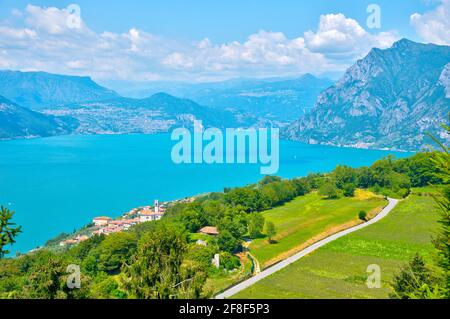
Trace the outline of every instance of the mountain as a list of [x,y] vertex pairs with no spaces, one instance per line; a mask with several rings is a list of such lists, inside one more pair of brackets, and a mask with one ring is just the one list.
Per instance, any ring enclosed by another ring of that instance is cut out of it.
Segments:
[[267,121],[270,121],[281,126],[288,124],[302,115],[309,112],[313,107],[318,95],[325,89],[332,85],[332,81],[327,79],[320,79],[308,74],[299,78],[291,79],[278,79],[250,80],[234,83],[228,86],[207,88],[188,93],[186,97],[192,99],[198,103],[216,108],[221,108],[232,109],[241,112],[251,113]]
[[450,106],[450,47],[431,44],[421,44],[404,39],[395,43],[392,48],[384,50],[374,49],[362,60],[357,61],[335,85],[321,93],[312,112],[301,117],[282,132],[283,137],[308,143],[371,148],[389,148],[405,150],[419,150],[429,143],[425,135],[428,131],[443,138],[448,138],[440,128],[440,123],[447,123]]
[[[328,79],[320,79],[308,74],[296,78],[282,78],[248,79],[242,78],[212,83],[196,83],[192,84],[179,82],[151,82],[131,85],[136,88],[130,91],[122,89],[122,93],[129,96],[140,98],[162,91],[174,95],[192,100],[199,104],[208,106],[215,109],[229,110],[237,113],[252,114],[258,118],[259,125],[273,124],[282,126],[288,124],[307,112],[313,107],[318,95],[334,83]],[[119,89],[127,86],[123,84],[110,83]]]
[[0,139],[19,138],[44,137],[49,136],[67,134],[71,133],[78,126],[78,122],[76,120],[68,118],[63,118],[41,114],[20,106],[0,96]]
[[65,116],[75,118],[81,123],[75,133],[84,134],[108,134],[131,133],[143,133],[147,134],[167,132],[176,127],[192,127],[194,119],[202,120],[204,126],[220,128],[250,126],[252,122],[252,115],[241,116],[225,110],[217,110],[202,106],[190,100],[178,98],[165,93],[158,93],[148,98],[142,99],[136,99],[120,97],[108,100],[96,102],[70,104],[44,109],[43,112],[48,115],[59,116]]
[[97,84],[90,77],[81,77],[51,74],[43,72],[0,71],[0,95],[1,95],[20,105],[25,105],[30,108],[39,109],[46,107],[70,103],[80,103],[92,101],[99,101],[118,97],[118,94]]

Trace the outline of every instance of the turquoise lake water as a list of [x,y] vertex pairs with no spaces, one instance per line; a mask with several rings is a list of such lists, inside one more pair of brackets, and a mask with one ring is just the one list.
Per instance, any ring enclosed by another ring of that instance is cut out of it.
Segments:
[[[49,239],[63,232],[70,232],[90,222],[94,216],[105,215],[115,217],[135,207],[152,204],[155,198],[163,201],[176,199],[211,191],[222,191],[224,187],[242,186],[257,181],[263,177],[260,173],[260,165],[239,164],[229,165],[175,165],[171,159],[171,149],[174,144],[167,133],[158,135],[123,135],[67,136],[27,140],[0,141],[0,204],[8,207],[16,212],[14,221],[24,229],[11,249],[12,254],[27,251],[45,243]],[[280,141],[280,169],[277,175],[287,178],[306,175],[311,172],[326,172],[332,170],[337,164],[344,164],[356,167],[370,164],[379,159],[390,154],[400,157],[407,157],[408,153],[316,146],[286,141]]]

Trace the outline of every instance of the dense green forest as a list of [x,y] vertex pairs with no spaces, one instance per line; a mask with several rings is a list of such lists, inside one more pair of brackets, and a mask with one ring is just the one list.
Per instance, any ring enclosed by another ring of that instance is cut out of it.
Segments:
[[[193,203],[179,203],[168,207],[165,217],[159,221],[140,224],[133,227],[128,231],[107,236],[95,236],[84,242],[60,252],[54,252],[44,249],[14,258],[0,260],[0,298],[210,298],[211,292],[204,288],[207,278],[217,273],[230,271],[240,266],[240,259],[235,255],[243,249],[242,245],[245,239],[265,236],[269,242],[276,233],[275,225],[265,222],[261,212],[283,204],[316,190],[324,199],[354,196],[356,188],[368,189],[378,194],[399,198],[407,197],[411,188],[435,184],[448,184],[448,149],[444,148],[445,152],[430,152],[420,153],[405,159],[385,158],[368,167],[355,168],[340,166],[328,174],[311,174],[305,177],[286,180],[272,176],[267,176],[257,183],[240,188],[226,189],[220,193],[213,193],[198,197]],[[439,264],[444,273],[433,277],[432,288],[416,287],[406,289],[410,272],[400,273],[396,289],[401,297],[412,297],[419,288],[423,298],[433,293],[448,294],[449,275],[448,210],[449,187],[446,187],[441,202],[444,211],[442,219],[442,236],[436,239],[436,247],[441,251]],[[70,274],[67,268],[71,264],[80,266],[81,288],[69,289],[67,284]],[[197,245],[198,231],[205,226],[216,226],[220,235],[203,237],[207,245]],[[6,226],[1,229],[2,234],[1,251],[14,241],[15,236],[21,236],[19,228],[8,233]],[[220,268],[213,267],[211,260],[216,254],[220,254]],[[2,209],[5,226],[12,215],[10,211]],[[412,265],[415,269],[422,265],[420,260],[414,260]]]

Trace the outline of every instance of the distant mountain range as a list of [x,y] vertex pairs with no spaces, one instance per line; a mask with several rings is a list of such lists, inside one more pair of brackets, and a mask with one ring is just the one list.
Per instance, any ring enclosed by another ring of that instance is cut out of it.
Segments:
[[81,77],[51,74],[43,72],[0,71],[0,95],[4,96],[16,103],[34,109],[41,109],[47,107],[54,107],[62,104],[98,101],[115,98],[119,96],[118,94],[97,84],[90,77]]
[[[150,97],[137,98],[125,97],[92,81],[89,77],[66,76],[37,72],[0,71],[0,119],[0,138],[44,136],[73,133],[78,134],[156,133],[169,131],[175,127],[191,127],[194,119],[202,120],[205,126],[227,128],[276,126],[283,127],[282,137],[308,143],[367,148],[385,148],[407,150],[417,150],[427,145],[426,132],[448,138],[440,128],[440,124],[447,122],[450,109],[450,47],[417,43],[404,39],[385,50],[374,49],[363,59],[356,62],[335,85],[329,79],[320,79],[308,74],[297,78],[277,78],[257,80],[238,79],[215,83],[194,84],[184,83],[171,86],[167,83],[154,84],[139,94],[152,93]],[[172,95],[155,91],[164,88]]]
[[[318,78],[307,74],[300,77],[294,78],[239,79],[234,79],[221,82],[193,84],[174,82],[150,82],[143,84],[135,84],[135,89],[123,89],[125,85],[117,83],[111,84],[117,87],[122,94],[137,98],[142,98],[161,91],[177,96],[193,100],[197,103],[217,109],[224,109],[239,113],[249,113],[258,118],[260,123],[279,126],[288,124],[312,109],[319,94],[325,89],[332,85],[334,81]],[[142,85],[147,86],[142,89]]]
[[20,106],[0,96],[0,139],[15,138],[23,138],[44,137],[56,135],[66,134],[70,133],[78,127],[78,123],[74,118],[57,117],[41,114]]
[[426,131],[448,139],[440,128],[440,124],[447,123],[450,110],[450,47],[431,44],[420,44],[404,39],[394,44],[392,48],[384,50],[374,49],[364,58],[351,67],[339,81],[320,95],[312,112],[303,116],[283,131],[283,137],[308,143],[315,143],[344,146],[375,148],[392,148],[404,150],[417,150],[423,148],[429,141],[425,136]]
[[231,112],[224,110],[216,110],[202,106],[187,99],[180,99],[164,93],[159,93],[145,99],[136,99],[120,97],[108,100],[96,102],[68,104],[58,107],[44,109],[43,112],[48,115],[71,117],[77,119],[81,125],[73,132],[79,134],[109,134],[132,133],[143,133],[147,134],[167,132],[174,127],[185,127],[192,128],[194,119],[202,120],[204,126],[224,128],[238,126],[246,126],[251,124],[252,116],[242,118]]

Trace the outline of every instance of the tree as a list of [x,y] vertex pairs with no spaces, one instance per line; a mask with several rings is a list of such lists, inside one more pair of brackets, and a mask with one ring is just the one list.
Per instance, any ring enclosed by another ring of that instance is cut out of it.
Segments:
[[359,219],[363,221],[367,221],[367,212],[363,211],[360,211],[358,215]]
[[15,213],[2,206],[0,208],[0,259],[10,252],[4,248],[8,246],[15,243],[15,239],[21,231],[21,227],[14,227],[16,224],[11,222],[14,214]]
[[292,181],[296,191],[296,195],[298,196],[302,196],[305,195],[310,192],[311,188],[308,182],[305,178],[297,178]]
[[141,299],[169,299],[197,297],[201,290],[206,279],[205,275],[197,263],[185,259],[188,246],[186,234],[180,229],[176,227],[162,224],[160,227],[144,236],[139,243],[138,248],[129,265],[124,265],[124,285],[131,297]]
[[395,293],[391,294],[391,298],[398,299],[423,299],[427,297],[427,291],[426,287],[430,288],[435,284],[430,270],[426,266],[425,262],[421,256],[417,254],[413,258],[406,266],[401,269],[400,273],[395,275],[392,285]]
[[113,274],[119,271],[121,267],[132,255],[136,247],[136,243],[135,238],[132,234],[124,232],[112,234],[107,237],[100,244],[97,249],[92,252],[97,258],[97,264],[98,270]]
[[217,244],[221,250],[226,252],[233,253],[241,249],[241,242],[239,238],[234,237],[231,232],[227,230],[222,230],[224,231],[221,231],[217,239]]
[[347,183],[342,186],[343,193],[345,197],[353,197],[355,193],[356,187],[356,185],[352,183]]
[[[439,145],[442,151],[436,154],[432,159],[432,161],[437,169],[436,176],[442,180],[446,185],[441,192],[440,196],[435,196],[434,198],[439,208],[440,214],[438,222],[441,226],[440,233],[435,237],[433,241],[438,253],[438,264],[443,271],[443,283],[446,293],[446,298],[450,298],[450,189],[448,184],[450,181],[450,148],[441,143],[438,139],[430,135],[435,142]],[[442,127],[445,129],[448,136],[450,133],[450,126],[444,125]]]
[[259,213],[254,213],[249,215],[248,228],[249,235],[251,238],[255,238],[259,236],[263,230],[265,221],[265,219],[263,215]]
[[339,198],[339,192],[338,188],[334,184],[330,182],[325,182],[319,189],[319,195],[327,197],[329,199],[334,199]]
[[266,221],[266,233],[269,239],[270,244],[271,243],[273,242],[273,238],[276,234],[276,230],[275,226],[273,222],[268,221],[267,223]]
[[347,166],[338,165],[332,174],[334,180],[335,180],[337,188],[343,189],[344,185],[349,184],[353,184],[355,183],[357,179],[357,175],[356,174],[355,169],[352,168]]
[[84,298],[86,297],[90,287],[87,283],[91,282],[85,276],[81,275],[81,289],[70,289],[67,284],[68,274],[67,267],[70,263],[63,256],[52,253],[48,251],[41,251],[32,257],[33,262],[26,278],[27,282],[24,287],[23,295],[21,297],[32,299],[61,299]]
[[240,265],[240,261],[238,257],[228,252],[222,252],[220,255],[220,266],[226,270],[228,270],[230,271],[239,267]]
[[274,176],[266,175],[259,183],[261,185],[266,185],[271,183],[283,181],[282,180],[280,177],[276,176]]

